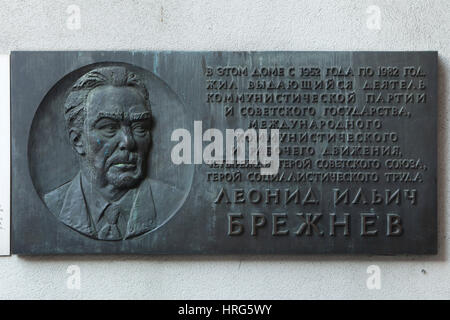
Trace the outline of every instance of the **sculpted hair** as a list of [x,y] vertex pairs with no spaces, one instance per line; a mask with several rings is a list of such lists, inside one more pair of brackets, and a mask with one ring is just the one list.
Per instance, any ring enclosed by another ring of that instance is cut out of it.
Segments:
[[149,109],[150,109],[149,94],[146,87],[136,74],[129,71],[124,67],[120,66],[113,66],[111,67],[103,67],[95,69],[87,73],[77,80],[70,90],[64,105],[64,112],[66,127],[68,129],[75,127],[80,128],[82,127],[86,116],[86,102],[89,92],[95,88],[108,85],[119,87],[133,87],[142,95]]

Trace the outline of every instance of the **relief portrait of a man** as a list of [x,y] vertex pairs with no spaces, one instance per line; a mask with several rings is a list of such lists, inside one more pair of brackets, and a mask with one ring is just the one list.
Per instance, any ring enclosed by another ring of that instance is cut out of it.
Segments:
[[156,217],[165,202],[173,201],[180,196],[177,188],[160,181],[150,179],[147,175],[146,166],[152,143],[152,115],[148,89],[138,75],[121,65],[96,68],[85,74],[70,88],[63,108],[66,130],[71,145],[79,160],[80,170],[73,179],[43,196],[48,209],[62,222],[71,228],[91,238],[103,240],[122,240],[136,237],[152,230],[156,227]]

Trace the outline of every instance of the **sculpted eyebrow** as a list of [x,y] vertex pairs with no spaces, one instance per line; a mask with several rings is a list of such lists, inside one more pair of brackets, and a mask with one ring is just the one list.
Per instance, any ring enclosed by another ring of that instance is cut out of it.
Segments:
[[114,113],[110,113],[100,112],[97,116],[94,122],[94,126],[95,125],[101,120],[104,119],[110,119],[115,121],[119,121],[123,119],[123,115],[122,114]]
[[[146,120],[151,118],[151,113],[147,111],[148,112],[134,113],[128,114],[128,117],[130,121]],[[127,118],[127,116],[125,113],[125,118]]]
[[143,112],[135,113],[130,113],[116,112],[118,113],[110,112],[99,112],[99,113],[95,121],[94,122],[94,126],[99,121],[106,118],[109,119],[117,121],[126,120],[132,121],[136,121],[147,120],[151,118],[151,112],[147,111]]

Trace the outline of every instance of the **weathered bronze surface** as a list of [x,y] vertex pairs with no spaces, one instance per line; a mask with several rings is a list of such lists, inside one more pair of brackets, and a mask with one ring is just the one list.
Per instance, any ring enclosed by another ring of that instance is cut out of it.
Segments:
[[[437,52],[13,52],[11,56],[12,202],[13,252],[19,254],[137,253],[148,254],[312,254],[316,253],[383,254],[435,254],[437,250],[436,120],[437,114]],[[275,162],[260,164],[265,153]],[[267,167],[277,169],[267,174]]]

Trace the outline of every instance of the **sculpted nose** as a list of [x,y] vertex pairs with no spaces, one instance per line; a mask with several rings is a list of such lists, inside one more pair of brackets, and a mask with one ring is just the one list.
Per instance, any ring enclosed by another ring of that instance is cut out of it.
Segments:
[[125,128],[121,130],[121,134],[120,138],[119,147],[121,150],[127,150],[132,151],[136,146],[136,142],[129,128]]

